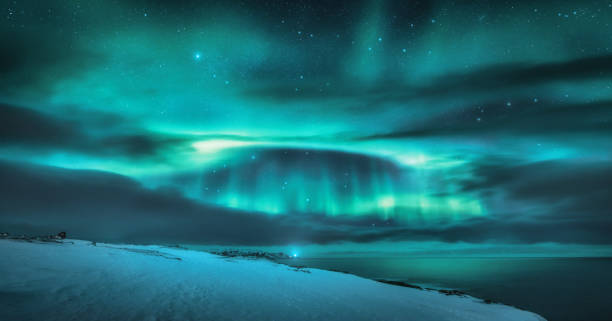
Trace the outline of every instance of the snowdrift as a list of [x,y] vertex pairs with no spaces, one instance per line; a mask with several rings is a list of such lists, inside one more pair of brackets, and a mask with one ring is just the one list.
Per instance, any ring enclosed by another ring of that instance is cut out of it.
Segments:
[[0,320],[411,320],[420,321],[437,320],[462,321],[545,320],[536,314],[500,304],[486,304],[477,298],[444,295],[434,291],[427,291],[381,283],[347,274],[314,269],[297,269],[267,261],[224,257],[202,252],[169,247],[104,244],[69,239],[64,244],[50,243],[33,243],[11,240],[0,240]]

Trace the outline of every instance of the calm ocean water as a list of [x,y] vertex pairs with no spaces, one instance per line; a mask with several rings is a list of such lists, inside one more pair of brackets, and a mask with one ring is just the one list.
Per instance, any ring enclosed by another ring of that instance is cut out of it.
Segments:
[[293,259],[282,263],[323,269],[344,271],[368,278],[396,280],[418,285],[439,288],[462,290],[473,296],[484,299],[490,299],[538,313],[550,321],[612,321],[612,258],[395,258],[343,258]]

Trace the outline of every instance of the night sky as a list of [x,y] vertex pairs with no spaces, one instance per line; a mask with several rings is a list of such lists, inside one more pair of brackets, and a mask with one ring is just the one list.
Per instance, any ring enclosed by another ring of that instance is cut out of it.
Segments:
[[246,245],[253,246],[322,245],[386,249],[486,246],[523,249],[531,244],[559,249],[610,249],[612,232],[612,1],[209,1],[15,1],[0,2],[0,230],[15,233],[47,233],[65,230],[73,237],[106,241]]

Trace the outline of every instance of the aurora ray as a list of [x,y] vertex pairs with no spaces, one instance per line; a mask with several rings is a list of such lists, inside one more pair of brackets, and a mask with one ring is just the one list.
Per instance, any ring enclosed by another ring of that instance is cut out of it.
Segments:
[[[490,243],[569,243],[590,246],[611,244],[609,208],[612,113],[612,57],[609,44],[612,9],[603,2],[520,2],[491,5],[486,1],[469,2],[343,1],[319,3],[277,2],[265,3],[180,1],[173,3],[151,1],[81,2],[53,1],[7,1],[0,24],[3,47],[0,62],[0,164],[3,177],[0,227],[13,230],[41,229],[43,224],[34,219],[49,212],[85,236],[101,234],[92,224],[79,224],[84,207],[92,208],[99,226],[117,226],[116,239],[147,239],[154,235],[173,241],[184,230],[183,241],[261,244],[312,244],[406,241]],[[70,196],[89,200],[89,204],[52,202]],[[129,213],[135,218],[109,221],[105,218]],[[246,219],[256,230],[234,223]],[[21,195],[42,200],[33,203]],[[160,232],[154,226],[171,226]]]

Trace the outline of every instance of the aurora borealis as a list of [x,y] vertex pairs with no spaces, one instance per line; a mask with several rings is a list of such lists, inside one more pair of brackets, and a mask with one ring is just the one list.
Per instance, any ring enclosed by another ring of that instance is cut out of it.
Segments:
[[0,229],[28,233],[63,229],[78,237],[120,241],[266,245],[311,244],[399,244],[403,242],[524,245],[536,243],[573,246],[607,246],[612,243],[610,203],[612,180],[612,1],[553,2],[545,1],[242,1],[14,1],[3,1],[0,25]]

